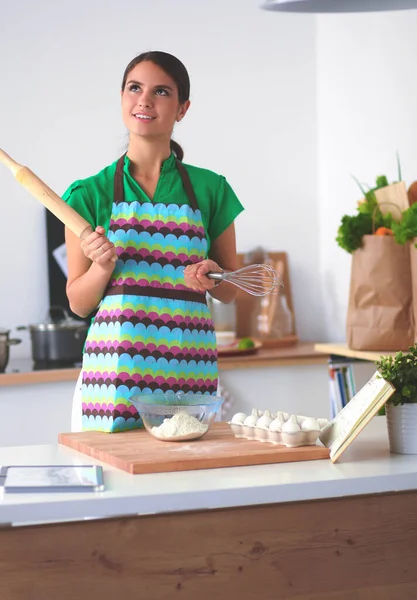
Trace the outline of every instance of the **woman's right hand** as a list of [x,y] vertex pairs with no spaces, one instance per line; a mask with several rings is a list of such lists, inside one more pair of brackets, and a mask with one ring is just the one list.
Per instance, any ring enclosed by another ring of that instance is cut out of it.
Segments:
[[117,260],[116,250],[113,243],[109,241],[105,234],[105,229],[101,226],[99,226],[81,242],[81,247],[86,257],[103,267],[110,267],[114,268],[114,264]]

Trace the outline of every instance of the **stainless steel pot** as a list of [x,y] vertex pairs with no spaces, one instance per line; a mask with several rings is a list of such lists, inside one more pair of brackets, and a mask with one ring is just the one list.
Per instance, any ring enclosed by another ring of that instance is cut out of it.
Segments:
[[[18,329],[28,329],[31,335],[32,357],[35,363],[46,363],[50,365],[55,363],[58,365],[81,363],[82,359],[83,349],[89,326],[88,324],[83,321],[71,318],[64,308],[52,306],[46,319],[45,322],[33,325],[18,327]],[[53,317],[53,313],[58,311],[59,317]]]
[[8,364],[9,358],[9,349],[10,345],[15,345],[20,343],[22,341],[19,339],[10,339],[9,337],[10,331],[2,328],[0,328],[0,373],[4,373]]

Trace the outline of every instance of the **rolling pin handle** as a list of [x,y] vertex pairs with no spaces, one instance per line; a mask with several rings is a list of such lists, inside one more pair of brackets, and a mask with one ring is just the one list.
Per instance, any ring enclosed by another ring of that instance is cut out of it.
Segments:
[[92,226],[88,226],[84,229],[83,229],[79,236],[80,239],[83,240],[87,238],[93,231],[94,230],[90,227]]

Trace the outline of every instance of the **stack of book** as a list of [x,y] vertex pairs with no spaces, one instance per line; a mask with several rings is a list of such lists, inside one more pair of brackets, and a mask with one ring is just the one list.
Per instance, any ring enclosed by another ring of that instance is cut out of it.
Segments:
[[329,359],[328,367],[329,371],[330,399],[330,413],[332,419],[341,411],[356,394],[355,382],[354,379],[353,366],[351,362],[345,362],[338,359],[336,363],[333,359]]

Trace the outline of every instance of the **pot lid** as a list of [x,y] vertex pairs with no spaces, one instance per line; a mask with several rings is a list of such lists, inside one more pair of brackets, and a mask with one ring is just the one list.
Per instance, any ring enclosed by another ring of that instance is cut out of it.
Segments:
[[[51,307],[49,313],[44,322],[36,324],[29,325],[29,329],[39,331],[70,330],[75,330],[87,326],[85,321],[77,319],[71,317],[66,310],[60,307]],[[58,315],[55,319],[53,315],[53,309],[58,309]]]
[[32,330],[40,331],[71,330],[75,330],[79,329],[83,327],[88,327],[84,321],[72,319],[68,321],[67,320],[59,322],[47,322],[31,325],[28,327]]

